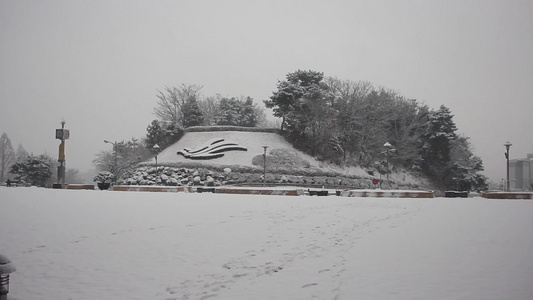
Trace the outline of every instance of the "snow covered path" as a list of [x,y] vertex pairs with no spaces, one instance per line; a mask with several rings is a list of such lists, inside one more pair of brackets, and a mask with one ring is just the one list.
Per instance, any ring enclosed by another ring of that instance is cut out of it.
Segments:
[[276,299],[533,299],[533,256],[533,202],[529,200],[447,199],[408,199],[239,195],[56,190],[33,188],[0,188],[0,252],[10,258],[17,268],[11,279],[9,299]]

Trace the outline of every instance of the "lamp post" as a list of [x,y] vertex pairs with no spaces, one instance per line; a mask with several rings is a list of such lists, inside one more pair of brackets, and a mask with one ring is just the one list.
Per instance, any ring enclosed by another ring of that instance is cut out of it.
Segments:
[[112,144],[113,145],[114,159],[112,172],[114,176],[114,184],[116,184],[117,178],[117,141],[111,142],[107,140],[104,140],[104,143]]
[[529,191],[533,190],[533,181],[531,179],[531,161],[533,161],[533,158],[529,157],[527,158],[529,159],[527,159],[529,163],[529,175],[527,179],[527,186],[528,184],[527,188]]
[[0,255],[0,300],[7,300],[7,295],[9,291],[9,274],[15,271],[16,271],[16,269],[9,259],[5,256],[1,254]]
[[161,147],[157,144],[156,144],[151,148],[153,148],[155,155],[155,165],[157,171],[157,158],[160,148]]
[[391,187],[389,177],[389,152],[395,151],[395,149],[393,149],[391,144],[388,142],[387,142],[382,146],[386,148],[385,152],[386,158],[386,164],[387,180],[387,184],[390,190]]
[[268,148],[268,146],[266,145],[264,145],[262,146],[264,150],[263,157],[263,187],[266,187],[266,152]]
[[506,151],[505,155],[506,159],[506,191],[509,192],[510,190],[509,170],[509,150],[512,145],[508,140],[504,145],[506,147]]

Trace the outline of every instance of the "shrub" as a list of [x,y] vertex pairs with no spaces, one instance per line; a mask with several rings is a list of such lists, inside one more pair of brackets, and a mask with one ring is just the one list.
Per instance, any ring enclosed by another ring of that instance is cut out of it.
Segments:
[[114,177],[113,173],[112,173],[108,171],[101,171],[93,178],[94,182],[99,182],[103,183],[106,182],[110,182],[112,181]]

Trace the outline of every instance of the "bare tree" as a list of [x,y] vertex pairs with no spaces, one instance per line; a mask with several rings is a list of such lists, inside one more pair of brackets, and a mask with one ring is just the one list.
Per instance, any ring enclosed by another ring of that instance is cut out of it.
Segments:
[[71,184],[81,183],[82,181],[80,178],[78,169],[72,169],[70,168],[66,170],[65,179],[66,177],[66,182],[70,183]]
[[17,162],[25,159],[29,156],[29,152],[25,150],[25,149],[20,143],[17,148],[16,155],[16,160]]
[[363,121],[360,117],[362,104],[367,95],[373,90],[372,83],[365,81],[356,81],[342,80],[331,77],[326,77],[324,81],[335,98],[334,106],[338,113],[335,119],[337,130],[337,134],[331,138],[338,141],[337,152],[341,154],[342,162],[347,163],[351,154],[355,154],[360,147],[362,125]]
[[218,111],[219,103],[222,98],[221,94],[217,94],[217,95],[209,97],[207,97],[204,99],[199,101],[198,103],[199,107],[203,114],[204,118],[203,126],[212,126],[216,124],[216,118]]
[[9,137],[4,132],[0,138],[0,182],[4,182],[7,177],[8,172],[11,165],[15,163],[15,153],[12,146]]
[[175,87],[165,87],[165,92],[159,91],[157,106],[154,110],[155,115],[159,117],[163,121],[171,122],[172,124],[176,124],[183,127],[183,122],[184,118],[183,113],[183,107],[186,102],[195,99],[198,101],[200,97],[200,90],[204,87],[197,85],[187,85],[183,84],[177,88]]
[[144,147],[139,143],[137,139],[133,138],[129,141],[122,141],[113,143],[113,151],[101,151],[97,153],[93,163],[98,171],[110,171],[115,175],[117,179],[121,178],[123,174],[131,170],[139,163],[147,159],[152,155],[151,150]]
[[271,123],[272,128],[279,128],[276,123],[270,122],[269,121],[265,113],[266,108],[262,106],[255,106],[254,108],[254,112],[257,118],[257,127],[267,128],[268,127],[269,127]]

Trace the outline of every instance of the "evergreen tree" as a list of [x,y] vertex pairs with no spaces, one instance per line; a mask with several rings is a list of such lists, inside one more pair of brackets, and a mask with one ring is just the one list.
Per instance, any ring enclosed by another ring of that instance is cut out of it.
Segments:
[[239,126],[240,124],[242,113],[242,106],[237,99],[233,98],[227,99],[229,98],[222,98],[219,103],[219,110],[216,119],[216,125],[224,125]]
[[154,146],[156,144],[160,144],[163,140],[164,132],[160,123],[158,120],[153,120],[149,126],[147,128],[147,132],[145,142],[147,147],[150,148]]
[[164,131],[164,135],[163,142],[159,145],[161,148],[161,150],[173,144],[177,141],[182,137],[184,133],[184,129],[181,127],[175,124],[170,124],[164,128],[161,129]]
[[193,126],[199,126],[203,124],[204,118],[202,113],[199,107],[198,102],[195,98],[189,98],[184,104],[182,109],[183,111],[183,125],[185,128]]
[[54,164],[52,158],[46,155],[41,155],[37,156],[29,155],[27,158],[12,165],[10,172],[17,176],[16,180],[28,183],[32,185],[44,187],[50,184],[50,182],[52,175],[52,169]]
[[273,108],[274,116],[282,118],[282,125],[281,129],[283,130],[285,125],[290,126],[297,131],[301,131],[297,123],[298,123],[297,117],[300,116],[303,99],[306,94],[309,96],[317,96],[316,93],[320,91],[322,88],[328,88],[321,84],[324,77],[323,73],[310,70],[308,71],[296,70],[298,71],[286,74],[286,80],[277,83],[277,89],[270,98],[270,100],[265,100],[264,102],[267,108]]
[[448,108],[443,105],[437,110],[428,112],[427,129],[423,137],[423,149],[425,150],[423,168],[428,175],[433,176],[442,183],[446,185],[446,178],[450,173],[450,155],[452,143],[457,137],[455,133],[457,129],[453,120],[453,116]]
[[247,97],[242,104],[242,114],[240,124],[240,126],[250,127],[254,127],[257,126],[258,120],[258,118],[256,114],[255,103],[254,103],[252,98],[251,97]]
[[436,160],[439,162],[447,163],[450,159],[450,149],[451,143],[456,137],[455,131],[457,130],[456,126],[453,120],[453,116],[448,108],[443,105],[436,111],[432,111],[429,115],[428,125],[429,129],[426,135],[429,143],[429,149]]
[[451,142],[450,157],[450,162],[447,168],[448,169],[448,173],[444,180],[446,187],[464,191],[479,190],[483,190],[487,188],[487,178],[479,173],[484,170],[482,159],[472,153],[470,144],[467,137],[459,136]]
[[282,118],[282,130],[286,127],[288,138],[294,143],[295,147],[302,149],[312,155],[317,154],[321,152],[321,147],[324,147],[331,136],[334,125],[335,112],[333,108],[334,99],[333,94],[329,92],[328,87],[323,81],[323,73],[320,72],[299,70],[295,72],[287,74],[286,80],[278,83],[278,90],[273,93],[269,100],[264,101],[266,106],[273,109],[275,116]]
[[183,129],[173,124],[167,126],[163,123],[157,120],[153,120],[147,128],[147,133],[145,139],[145,146],[150,149],[157,143],[162,150],[171,145],[181,138],[184,133]]

